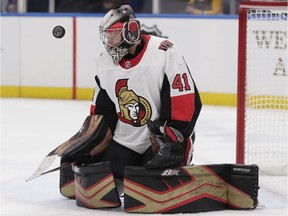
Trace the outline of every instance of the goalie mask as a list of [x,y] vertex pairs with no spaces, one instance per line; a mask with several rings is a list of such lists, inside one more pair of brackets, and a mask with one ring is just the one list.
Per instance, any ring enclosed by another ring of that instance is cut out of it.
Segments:
[[105,15],[100,24],[99,29],[100,34],[100,38],[104,45],[104,46],[108,53],[113,59],[115,63],[120,61],[128,52],[128,48],[140,40],[140,25],[139,21],[135,19],[135,14],[132,8],[128,5],[123,5],[110,10],[106,15]]

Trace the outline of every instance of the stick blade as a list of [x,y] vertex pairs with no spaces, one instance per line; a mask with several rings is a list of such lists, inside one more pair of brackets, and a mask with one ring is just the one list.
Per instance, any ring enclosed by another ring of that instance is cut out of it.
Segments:
[[31,181],[31,180],[36,178],[39,177],[44,174],[47,170],[59,156],[58,154],[53,154],[55,155],[47,155],[42,161],[38,167],[35,171],[30,177],[26,179],[26,182]]

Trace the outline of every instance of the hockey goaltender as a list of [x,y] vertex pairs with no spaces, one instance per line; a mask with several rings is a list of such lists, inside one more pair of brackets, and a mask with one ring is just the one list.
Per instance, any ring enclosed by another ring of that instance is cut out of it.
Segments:
[[104,208],[113,208],[121,206],[120,196],[124,196],[123,203],[126,212],[150,213],[189,213],[231,209],[253,209],[257,207],[258,185],[258,167],[254,165],[220,164],[206,165],[191,165],[193,146],[195,139],[194,128],[202,106],[198,91],[188,67],[184,59],[174,44],[165,38],[141,34],[140,23],[136,18],[133,9],[128,5],[122,5],[112,9],[105,15],[100,24],[100,37],[106,50],[99,57],[96,70],[96,85],[89,115],[78,132],[67,141],[48,154],[44,161],[30,179],[52,171],[44,171],[56,157],[61,157],[60,174],[60,191],[63,196],[75,199],[78,206],[95,209]]

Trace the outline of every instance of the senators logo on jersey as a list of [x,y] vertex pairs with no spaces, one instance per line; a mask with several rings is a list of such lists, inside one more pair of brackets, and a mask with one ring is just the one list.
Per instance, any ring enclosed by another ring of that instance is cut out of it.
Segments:
[[115,87],[116,95],[118,99],[118,103],[120,111],[119,113],[118,111],[118,116],[119,120],[125,123],[130,124],[137,127],[142,126],[146,124],[148,120],[150,120],[152,112],[151,107],[147,100],[144,98],[136,94],[133,90],[129,90],[127,85],[128,79],[120,79],[122,80],[118,80]]

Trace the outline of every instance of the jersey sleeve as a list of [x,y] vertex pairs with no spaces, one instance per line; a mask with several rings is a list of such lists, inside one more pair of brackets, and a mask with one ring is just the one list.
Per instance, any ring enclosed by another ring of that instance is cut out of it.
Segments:
[[115,106],[114,104],[108,95],[105,89],[101,88],[101,84],[99,79],[98,76],[95,76],[95,80],[96,82],[94,90],[94,93],[91,106],[90,107],[90,115],[103,115],[107,122],[111,130],[114,132],[117,122],[117,116]]
[[161,92],[161,110],[160,119],[167,120],[170,124],[181,132],[187,139],[193,131],[199,114],[202,106],[200,98],[198,91],[188,67],[183,57],[175,47],[171,45],[171,47],[167,49],[167,57],[165,69],[165,73],[163,81]]

